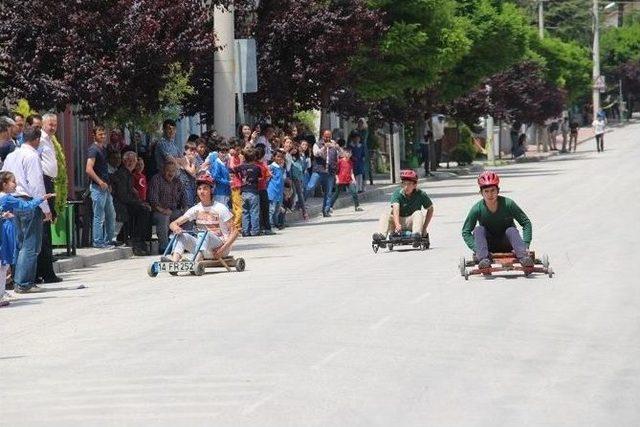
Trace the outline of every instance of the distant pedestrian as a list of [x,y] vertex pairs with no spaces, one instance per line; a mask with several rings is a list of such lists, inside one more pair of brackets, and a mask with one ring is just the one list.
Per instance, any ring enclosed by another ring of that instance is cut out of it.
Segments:
[[595,136],[597,148],[598,152],[604,151],[604,137],[606,122],[605,116],[603,112],[599,112],[592,124],[594,128],[595,132]]
[[338,168],[336,176],[336,188],[332,196],[330,204],[332,209],[339,196],[339,193],[346,190],[350,192],[354,205],[355,211],[362,211],[359,205],[359,201],[357,191],[357,186],[355,178],[352,157],[352,153],[350,148],[343,149],[343,156],[338,161]]
[[569,145],[568,150],[571,151],[571,147],[573,146],[573,152],[575,152],[577,148],[577,145],[579,129],[580,125],[576,118],[572,119],[570,125],[570,130]]

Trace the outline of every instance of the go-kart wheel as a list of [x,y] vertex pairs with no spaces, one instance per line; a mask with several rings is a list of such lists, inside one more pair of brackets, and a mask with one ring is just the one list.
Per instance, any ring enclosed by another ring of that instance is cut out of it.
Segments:
[[465,275],[466,265],[466,261],[464,257],[461,257],[459,263],[459,270],[461,274],[461,276],[463,276]]
[[204,265],[198,262],[198,263],[195,264],[194,269],[194,274],[197,276],[201,276],[205,273],[205,269]]
[[241,272],[245,270],[246,264],[244,259],[242,258],[237,258],[236,260],[235,267],[237,272]]
[[549,278],[553,278],[554,272],[554,271],[550,266],[547,273]]
[[158,275],[158,272],[157,267],[155,262],[151,264],[150,264],[147,269],[147,273],[149,277],[154,278]]
[[176,276],[179,274],[176,272],[172,272],[174,271],[168,273],[172,276]]
[[388,246],[389,251],[393,251],[394,245],[390,243],[386,246]]
[[468,282],[469,278],[469,271],[465,268],[463,275],[466,281],[467,280]]
[[548,255],[544,254],[542,258],[542,265],[546,268],[548,269],[550,265],[550,263]]
[[372,244],[372,249],[374,253],[377,253],[379,249],[379,245],[375,243]]

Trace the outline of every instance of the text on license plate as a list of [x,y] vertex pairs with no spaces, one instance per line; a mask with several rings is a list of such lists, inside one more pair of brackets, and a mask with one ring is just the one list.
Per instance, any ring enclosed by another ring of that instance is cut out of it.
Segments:
[[159,262],[159,270],[169,272],[187,272],[193,270],[193,262]]

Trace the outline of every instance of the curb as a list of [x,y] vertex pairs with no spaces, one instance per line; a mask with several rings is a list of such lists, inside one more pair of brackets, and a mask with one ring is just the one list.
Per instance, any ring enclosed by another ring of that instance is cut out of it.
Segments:
[[112,249],[97,249],[89,248],[80,250],[95,251],[94,253],[83,254],[79,254],[75,256],[58,260],[53,263],[53,268],[56,274],[67,272],[74,270],[88,267],[99,264],[130,258],[133,256],[133,250],[129,247],[120,247]]

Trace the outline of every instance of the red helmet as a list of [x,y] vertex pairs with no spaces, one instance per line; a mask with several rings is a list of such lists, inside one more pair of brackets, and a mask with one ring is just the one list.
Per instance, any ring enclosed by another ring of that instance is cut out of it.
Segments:
[[212,187],[215,185],[215,181],[212,177],[208,172],[203,172],[199,174],[198,173],[196,180],[196,185],[205,184],[206,184]]
[[401,181],[407,180],[409,181],[418,182],[418,177],[417,173],[413,170],[401,170],[400,175]]
[[492,186],[499,186],[500,181],[499,176],[495,172],[489,171],[485,171],[479,175],[477,180],[478,184],[481,188]]

